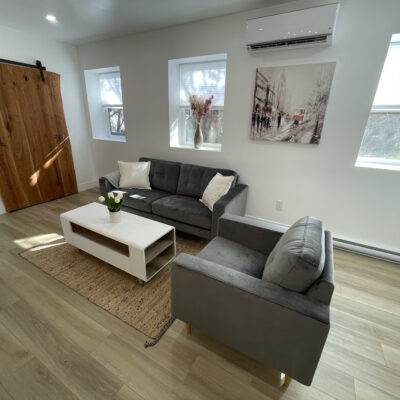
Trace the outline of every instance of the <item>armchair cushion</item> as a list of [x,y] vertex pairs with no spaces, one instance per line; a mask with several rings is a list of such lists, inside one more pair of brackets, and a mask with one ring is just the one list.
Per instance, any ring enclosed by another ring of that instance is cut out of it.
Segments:
[[257,251],[222,237],[216,236],[198,255],[198,257],[224,266],[260,279],[263,273],[265,263],[267,257],[263,254]]
[[291,226],[283,235],[275,247],[270,254],[266,263],[263,278],[288,289],[299,292],[305,292],[320,276],[324,267],[325,261],[325,238],[322,223],[320,220],[310,217],[304,217]]

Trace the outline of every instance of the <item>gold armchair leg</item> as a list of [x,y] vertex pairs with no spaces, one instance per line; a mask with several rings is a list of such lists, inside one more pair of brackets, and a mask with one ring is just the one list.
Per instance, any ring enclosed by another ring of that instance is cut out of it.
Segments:
[[187,323],[186,324],[186,330],[187,334],[191,334],[191,325]]
[[285,378],[283,387],[284,386],[287,387],[289,386],[292,379],[292,378],[285,374]]

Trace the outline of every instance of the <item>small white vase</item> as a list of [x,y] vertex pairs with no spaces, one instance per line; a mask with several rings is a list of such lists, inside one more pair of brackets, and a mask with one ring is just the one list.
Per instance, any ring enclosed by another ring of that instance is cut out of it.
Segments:
[[117,223],[121,221],[121,213],[120,211],[114,212],[109,211],[109,218],[111,223]]

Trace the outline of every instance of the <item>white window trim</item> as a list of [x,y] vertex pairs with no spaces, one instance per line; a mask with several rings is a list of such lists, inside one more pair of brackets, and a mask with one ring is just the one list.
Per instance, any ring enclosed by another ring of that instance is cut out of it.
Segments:
[[358,157],[355,166],[357,167],[377,169],[400,171],[400,160],[386,159],[381,158],[365,157]]
[[[126,129],[124,136],[112,134],[107,111],[107,108],[118,107],[124,109],[123,104],[106,104],[102,102],[98,94],[99,88],[99,75],[104,74],[120,72],[119,66],[112,67],[91,69],[89,69],[84,71],[89,114],[92,131],[92,138],[95,140],[122,142],[126,142],[127,140]],[[126,123],[125,116],[124,114],[125,128],[126,128]],[[121,86],[122,100],[123,100],[122,86]]]
[[[179,73],[180,65],[185,64],[191,64],[220,61],[227,61],[227,54],[217,54],[211,55],[194,57],[177,59],[168,61],[169,100],[169,113],[170,135],[170,147],[186,149],[221,152],[222,150],[222,144],[204,143],[200,149],[195,149],[193,145],[186,142],[184,136],[184,131],[182,125],[183,120],[179,117],[181,110],[188,107],[180,105],[179,93],[175,90],[178,85],[179,87]],[[212,106],[212,109],[217,109],[224,110],[224,106]]]
[[370,114],[371,113],[400,113],[400,105],[381,105],[377,106],[372,106]]
[[[400,160],[394,159],[383,158],[373,157],[364,157],[358,155],[355,165],[357,167],[377,169],[391,170],[396,171],[400,171]],[[400,104],[384,104],[382,105],[374,105],[371,107],[370,114],[389,114],[391,113],[396,114],[400,113]],[[390,48],[396,46],[400,46],[400,34],[394,34],[388,48],[389,53]],[[359,153],[362,146],[360,144]],[[365,132],[365,128],[363,136],[364,138]],[[397,39],[393,40],[394,36]],[[381,73],[382,76],[383,69]]]

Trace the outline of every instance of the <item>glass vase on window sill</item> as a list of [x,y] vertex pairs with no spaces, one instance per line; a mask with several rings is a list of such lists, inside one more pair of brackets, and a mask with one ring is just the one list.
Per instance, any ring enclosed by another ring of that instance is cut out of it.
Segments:
[[197,119],[197,123],[196,130],[194,136],[194,147],[197,149],[201,148],[201,147],[203,144],[203,136],[200,124],[201,120],[201,118],[199,118]]

